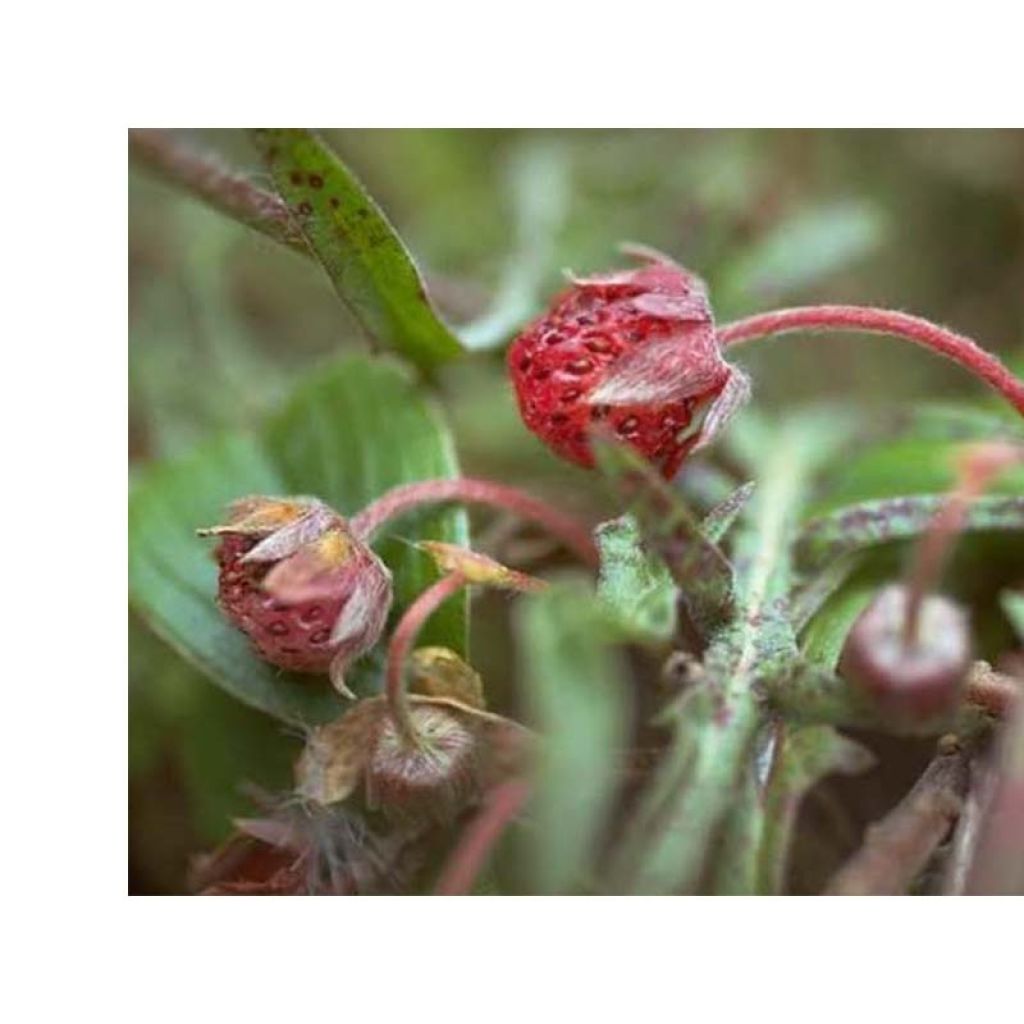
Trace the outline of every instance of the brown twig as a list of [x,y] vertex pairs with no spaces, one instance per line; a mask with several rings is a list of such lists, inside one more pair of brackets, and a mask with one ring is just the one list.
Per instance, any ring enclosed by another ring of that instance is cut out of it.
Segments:
[[181,187],[212,207],[304,255],[311,256],[307,243],[293,220],[285,203],[277,196],[258,187],[246,176],[231,169],[215,154],[202,151],[171,132],[151,129],[134,129],[129,132],[129,147],[131,160],[172,184]]
[[995,670],[985,661],[975,661],[972,666],[967,678],[966,695],[968,702],[977,706],[996,717],[1005,717],[1024,692],[1024,684],[1010,676]]
[[943,740],[939,752],[910,792],[886,817],[868,829],[863,845],[834,876],[825,891],[829,895],[903,895],[960,815],[969,779],[969,751],[955,740]]
[[1024,701],[1017,700],[1014,712],[1005,726],[997,748],[996,761],[981,789],[979,816],[976,845],[973,858],[966,872],[964,890],[967,894],[984,895],[1024,894]]

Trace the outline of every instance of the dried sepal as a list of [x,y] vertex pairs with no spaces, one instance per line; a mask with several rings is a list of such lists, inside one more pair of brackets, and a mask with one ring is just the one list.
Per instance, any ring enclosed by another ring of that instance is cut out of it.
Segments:
[[469,583],[525,592],[537,592],[548,586],[544,581],[509,568],[485,555],[459,546],[437,541],[422,541],[416,546],[431,555],[440,570],[446,574],[457,573]]
[[413,695],[409,697],[411,717],[417,740],[410,742],[396,726],[385,697],[366,698],[335,722],[312,731],[295,766],[296,796],[313,805],[330,807],[355,798],[361,787],[368,805],[394,819],[446,820],[475,798],[477,792],[524,770],[530,734],[522,725],[454,698]]
[[343,895],[392,893],[400,889],[422,864],[425,853],[422,828],[392,828],[383,833],[374,830],[359,811],[344,804],[327,806],[289,799],[268,810],[268,817],[236,821],[236,830],[219,848],[196,862],[191,873],[190,887],[204,895]]
[[[354,543],[347,531],[341,525],[334,525],[315,536],[310,537],[299,547],[282,556],[262,580],[263,588],[277,600],[291,604],[328,597],[337,587],[339,580],[354,560]],[[253,560],[247,556],[243,561]]]
[[412,692],[433,697],[446,697],[471,708],[483,709],[486,705],[481,677],[471,666],[450,649],[437,646],[429,646],[416,649],[409,658],[408,668],[409,684]]
[[225,534],[236,534],[256,536],[266,536],[285,527],[317,515],[327,507],[317,499],[303,496],[286,498],[254,495],[238,499],[228,504],[226,522],[211,527],[198,529],[199,536],[215,536]]
[[359,784],[366,766],[372,754],[381,719],[386,707],[380,698],[360,701],[334,722],[314,729],[309,736],[295,767],[296,792],[301,797],[321,805],[330,805],[346,800]]

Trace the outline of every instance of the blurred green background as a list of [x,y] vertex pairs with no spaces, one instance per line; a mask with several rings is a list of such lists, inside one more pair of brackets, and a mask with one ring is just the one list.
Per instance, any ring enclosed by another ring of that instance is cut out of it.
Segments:
[[[559,287],[563,267],[586,273],[622,263],[615,245],[624,240],[643,242],[665,251],[707,279],[719,321],[782,304],[822,301],[892,306],[947,323],[1017,363],[1024,334],[1024,131],[671,131],[345,130],[324,133],[383,206],[420,263],[435,299],[449,321],[491,338],[526,320]],[[364,343],[319,267],[133,169],[130,180],[130,459],[132,467],[182,451],[216,431],[255,424],[318,362]],[[299,740],[207,683],[132,618],[130,654],[130,884],[133,892],[182,892],[189,858],[225,836],[232,817],[251,809],[243,784],[274,790],[286,787]],[[756,379],[754,402],[767,414],[788,403],[834,397],[888,414],[924,397],[987,399],[963,372],[912,347],[881,340],[829,336],[753,345],[738,358]],[[585,473],[557,461],[519,424],[499,347],[446,368],[435,386],[449,414],[465,472],[515,481],[590,515],[601,514],[604,499]],[[504,599],[485,597],[474,612],[474,659],[498,697],[509,674]],[[213,130],[192,136],[267,185],[242,132]]]

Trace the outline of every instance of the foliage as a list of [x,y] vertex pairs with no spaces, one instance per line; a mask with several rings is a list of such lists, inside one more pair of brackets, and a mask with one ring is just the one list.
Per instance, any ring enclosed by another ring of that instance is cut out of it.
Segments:
[[[254,242],[211,214],[174,208],[185,239],[181,293],[141,276],[131,379],[135,452],[129,520],[131,606],[149,629],[132,629],[132,770],[135,788],[154,786],[159,759],[172,746],[198,843],[218,841],[242,807],[237,787],[246,781],[281,790],[296,747],[277,722],[308,728],[337,718],[347,704],[319,679],[280,672],[260,660],[216,608],[216,566],[195,529],[218,522],[227,502],[248,494],[315,494],[349,517],[396,484],[461,473],[455,445],[474,475],[514,475],[595,523],[600,560],[597,582],[573,575],[540,594],[478,603],[470,647],[466,593],[448,600],[425,624],[417,642],[469,658],[486,683],[488,729],[519,716],[535,731],[528,807],[485,875],[487,892],[776,893],[789,891],[802,850],[802,809],[838,775],[866,772],[871,734],[845,735],[846,725],[888,732],[886,722],[868,718],[838,670],[851,627],[881,586],[899,576],[909,548],[929,528],[954,482],[953,455],[963,440],[1021,436],[1018,422],[978,402],[921,403],[868,417],[835,404],[777,412],[815,374],[759,375],[752,407],[669,485],[628,448],[608,439],[595,442],[603,486],[552,463],[514,419],[497,349],[542,306],[563,264],[588,270],[607,263],[613,242],[638,235],[679,254],[708,277],[719,314],[854,281],[894,240],[885,188],[851,199],[839,191],[797,197],[751,231],[779,184],[762,178],[772,163],[752,137],[714,137],[680,147],[666,133],[507,137],[499,143],[460,133],[320,136],[301,129],[269,129],[249,137],[273,184],[274,230],[225,203],[214,205],[273,238]],[[952,569],[946,584],[975,611],[977,633],[1005,652],[1022,633],[1024,470],[1006,474],[965,517],[969,581]],[[405,518],[375,544],[394,577],[396,601],[386,634],[441,573],[417,542],[471,543],[466,513],[450,507]],[[348,678],[361,697],[383,689],[383,643]],[[522,537],[507,538],[500,523],[472,546],[532,552]],[[486,153],[503,161],[504,203],[484,189]],[[451,848],[459,829],[408,833],[430,850]],[[840,356],[817,355],[816,380],[835,377]],[[863,392],[922,385],[899,373]],[[170,205],[138,181],[142,211]],[[862,372],[883,377],[888,364],[868,356]],[[410,891],[429,890],[432,862],[428,862]],[[329,305],[317,263],[345,308]],[[694,219],[689,236],[670,227],[684,213]],[[410,250],[431,254],[424,276]],[[439,254],[447,257],[448,278],[435,272]]]

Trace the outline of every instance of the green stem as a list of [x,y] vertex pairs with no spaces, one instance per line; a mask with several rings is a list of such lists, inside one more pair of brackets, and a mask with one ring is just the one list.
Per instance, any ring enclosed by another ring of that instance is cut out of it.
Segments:
[[[641,861],[630,866],[619,881],[634,891],[653,893],[696,891],[702,880],[711,843],[734,806],[737,792],[763,718],[756,681],[782,669],[797,654],[794,639],[778,603],[787,593],[790,573],[789,546],[809,476],[817,461],[815,432],[799,419],[783,427],[761,468],[749,523],[737,538],[737,579],[742,611],[737,622],[716,634],[704,659],[712,688],[706,698],[681,709],[675,744],[693,746],[691,758],[669,756],[666,763],[678,775],[677,790],[669,812],[641,804],[635,821],[661,819],[657,835],[646,841]],[[656,780],[651,792],[664,801],[664,789]],[[695,730],[688,718],[701,713],[705,719]],[[688,769],[679,774],[679,764],[688,763]]]

